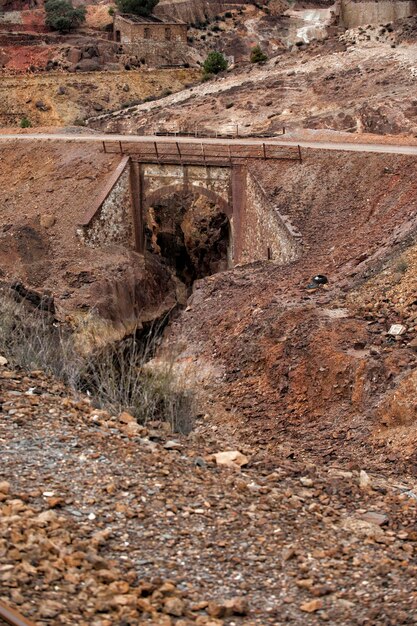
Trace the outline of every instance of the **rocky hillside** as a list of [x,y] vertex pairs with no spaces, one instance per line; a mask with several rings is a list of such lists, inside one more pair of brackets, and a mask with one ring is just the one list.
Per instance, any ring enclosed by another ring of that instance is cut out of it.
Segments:
[[[167,355],[172,345],[183,346],[176,360],[179,378],[188,377],[190,386],[200,390],[202,403],[212,423],[231,430],[240,441],[290,456],[308,455],[312,462],[335,461],[359,466],[364,456],[377,466],[415,468],[416,336],[417,304],[415,300],[415,249],[416,223],[414,157],[344,153],[305,150],[302,164],[283,162],[267,167],[263,164],[251,166],[277,208],[302,235],[300,258],[291,264],[280,266],[266,261],[215,275],[197,284],[187,308],[173,326],[167,340]],[[328,287],[310,292],[305,288],[317,273],[328,277]],[[395,323],[401,326],[398,337],[391,328]]]
[[131,111],[91,120],[91,127],[113,132],[134,132],[137,127],[160,127],[185,129],[198,127],[221,132],[233,125],[239,125],[240,133],[249,135],[255,132],[276,133],[284,127],[349,131],[353,133],[396,134],[414,134],[416,130],[417,110],[410,96],[416,77],[415,20],[411,18],[394,26],[361,28],[332,37],[323,42],[314,42],[297,46],[290,51],[284,49],[261,67],[255,65],[242,67],[208,82],[148,106],[139,106]]
[[171,435],[162,423],[140,427],[129,414],[113,415],[95,409],[87,398],[74,399],[65,388],[37,372],[23,374],[0,366],[1,400],[0,434],[2,445],[0,492],[0,601],[7,602],[37,623],[54,625],[107,626],[114,623],[149,624],[156,626],[265,626],[286,623],[314,625],[326,622],[346,626],[353,624],[407,624],[416,610],[416,505],[414,481],[365,471],[367,460],[362,458],[361,471],[341,469],[336,463],[323,467],[308,463],[302,458],[266,458],[247,446],[243,453],[222,454],[230,444],[198,430],[187,438]]
[[3,77],[0,86],[0,126],[18,128],[23,118],[27,119],[33,127],[40,126],[51,126],[82,125],[87,117],[104,112],[127,107],[183,88],[185,84],[190,84],[199,76],[199,72],[188,69],[155,70],[152,74],[146,70],[94,72],[84,72],[78,75],[73,73],[51,72],[39,75]]

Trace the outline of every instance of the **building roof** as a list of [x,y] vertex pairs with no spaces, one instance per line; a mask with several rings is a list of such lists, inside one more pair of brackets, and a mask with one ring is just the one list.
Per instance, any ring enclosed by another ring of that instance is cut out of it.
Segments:
[[128,14],[119,14],[119,18],[120,17],[132,23],[137,24],[155,24],[178,25],[187,25],[187,23],[172,17],[168,18],[160,18],[152,15],[145,17],[136,15]]

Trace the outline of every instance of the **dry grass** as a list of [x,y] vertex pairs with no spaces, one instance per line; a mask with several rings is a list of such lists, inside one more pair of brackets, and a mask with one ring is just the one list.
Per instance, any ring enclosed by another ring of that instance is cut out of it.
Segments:
[[24,302],[17,302],[7,291],[0,294],[0,354],[6,357],[12,366],[26,370],[41,369],[69,385],[73,391],[87,393],[98,407],[104,408],[115,416],[126,409],[142,424],[155,420],[168,421],[173,431],[187,433],[192,429],[193,415],[193,398],[189,391],[179,388],[173,377],[173,361],[155,373],[143,367],[154,354],[167,319],[136,332],[122,341],[91,352],[87,355],[81,355],[77,349],[72,335],[54,321],[51,315],[32,308]]

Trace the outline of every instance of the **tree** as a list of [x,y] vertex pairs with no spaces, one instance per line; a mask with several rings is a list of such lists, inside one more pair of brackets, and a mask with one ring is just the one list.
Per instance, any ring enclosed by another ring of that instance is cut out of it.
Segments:
[[208,55],[203,65],[203,70],[205,75],[216,74],[223,71],[227,70],[228,63],[225,57],[220,52],[216,51],[211,51]]
[[46,25],[53,30],[57,30],[62,33],[70,32],[72,30],[76,29],[79,25],[85,21],[86,11],[85,7],[74,8],[70,0],[47,0],[45,4],[46,20]]
[[251,63],[264,63],[268,58],[266,54],[264,53],[259,45],[257,45],[251,49],[250,59]]
[[121,13],[131,14],[146,17],[150,15],[153,11],[157,4],[158,4],[159,0],[116,0],[117,7]]

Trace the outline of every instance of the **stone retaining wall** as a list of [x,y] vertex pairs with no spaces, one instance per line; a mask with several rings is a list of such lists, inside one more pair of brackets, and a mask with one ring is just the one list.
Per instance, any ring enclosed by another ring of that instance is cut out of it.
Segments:
[[341,24],[348,29],[367,24],[381,24],[390,22],[417,14],[417,2],[414,0],[378,0],[380,1],[368,0],[355,1],[353,0],[342,0],[341,7]]

